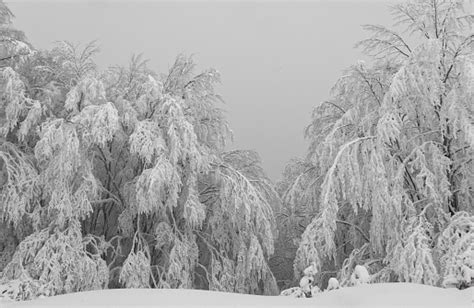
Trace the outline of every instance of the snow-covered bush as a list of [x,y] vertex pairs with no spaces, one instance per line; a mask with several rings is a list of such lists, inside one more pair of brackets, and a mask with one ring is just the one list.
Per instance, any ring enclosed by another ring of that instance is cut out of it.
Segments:
[[339,289],[340,287],[339,281],[336,278],[332,277],[328,280],[328,286],[326,290],[329,291]]
[[306,296],[306,295],[303,290],[299,287],[294,287],[287,289],[283,290],[280,294],[282,296],[288,296],[298,298],[305,298]]
[[310,291],[311,296],[309,297],[315,297],[317,294],[322,292],[320,288],[318,286],[314,285],[312,286],[311,287],[311,293]]
[[287,289],[283,290],[279,295],[286,296],[290,296],[299,298],[304,297],[312,297],[321,291],[318,286],[314,285],[314,275],[318,274],[316,268],[313,264],[304,269],[304,276],[300,280],[299,287],[294,287]]
[[355,286],[359,285],[364,284],[370,283],[370,275],[365,267],[360,265],[357,265],[354,269],[354,271],[351,276],[351,284]]
[[301,278],[299,285],[303,292],[308,293],[311,291],[311,288],[314,280],[313,277],[307,276],[305,276]]

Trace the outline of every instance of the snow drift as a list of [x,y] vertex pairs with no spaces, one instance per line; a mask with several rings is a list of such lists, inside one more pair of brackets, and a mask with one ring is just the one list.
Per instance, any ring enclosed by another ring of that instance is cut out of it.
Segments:
[[295,298],[280,296],[271,297],[196,290],[172,289],[124,289],[102,290],[70,294],[24,302],[6,303],[1,308],[35,307],[106,307],[129,306],[133,307],[150,306],[170,307],[174,306],[187,307],[318,307],[440,307],[465,308],[472,307],[474,287],[460,291],[456,289],[445,289],[418,284],[400,283],[384,283],[358,286],[320,293],[313,298]]

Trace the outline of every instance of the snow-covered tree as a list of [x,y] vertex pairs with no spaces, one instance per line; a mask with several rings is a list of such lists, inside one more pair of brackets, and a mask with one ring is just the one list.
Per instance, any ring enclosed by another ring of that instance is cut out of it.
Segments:
[[4,67],[10,65],[20,60],[25,56],[33,52],[30,44],[26,40],[24,33],[12,27],[11,23],[14,16],[13,14],[5,4],[3,1],[0,1],[0,40],[1,44],[0,49],[0,67]]
[[[473,14],[464,9],[464,0],[419,0],[395,5],[391,8],[399,28],[405,28],[417,45],[412,45],[401,33],[381,26],[365,26],[373,35],[358,44],[374,61],[370,64],[360,62],[348,69],[345,75],[334,86],[331,99],[320,104],[314,109],[312,121],[305,132],[310,144],[306,160],[302,163],[290,165],[288,175],[280,186],[284,188],[283,197],[293,228],[302,223],[306,230],[302,233],[294,263],[296,276],[300,276],[306,266],[314,262],[322,269],[344,269],[338,274],[343,282],[358,264],[368,267],[373,282],[394,280],[439,285],[446,279],[465,279],[472,270],[472,236],[474,169],[473,157],[474,115],[474,36],[472,32]],[[306,211],[312,214],[310,223],[306,223],[304,217]],[[327,266],[329,259],[334,265]]]
[[[85,290],[112,287],[197,288],[247,293],[275,294],[279,291],[267,261],[274,248],[275,224],[272,207],[280,198],[260,166],[260,160],[256,152],[239,150],[225,152],[231,133],[220,105],[222,100],[213,88],[220,76],[216,70],[210,69],[195,75],[193,59],[180,55],[167,74],[160,76],[150,70],[140,56],[133,57],[129,67],[114,67],[102,72],[97,70],[92,58],[98,50],[94,42],[83,48],[64,41],[51,51],[33,51],[20,57],[12,57],[2,69],[0,81],[1,94],[0,157],[1,169],[0,206],[2,238],[13,238],[13,254],[5,257],[8,261],[0,276],[11,297],[21,299]],[[8,21],[11,15],[4,4],[0,3],[1,21]]]

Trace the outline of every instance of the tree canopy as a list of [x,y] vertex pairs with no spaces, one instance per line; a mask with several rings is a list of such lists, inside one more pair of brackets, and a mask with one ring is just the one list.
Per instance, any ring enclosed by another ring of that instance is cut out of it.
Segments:
[[[240,150],[226,151],[231,134],[221,106],[222,98],[213,90],[220,77],[218,70],[208,69],[196,75],[193,58],[179,55],[167,74],[160,76],[151,70],[141,56],[134,56],[127,67],[112,67],[100,72],[92,59],[99,50],[94,42],[82,47],[62,41],[52,50],[35,50],[10,24],[11,12],[0,2],[2,45],[9,47],[2,62],[0,85],[1,93],[0,158],[2,173],[0,191],[0,215],[2,219],[2,236],[13,243],[3,251],[4,261],[1,279],[8,284],[10,296],[17,299],[28,299],[42,294],[51,295],[109,287],[197,288],[246,293],[273,294],[278,291],[274,277],[267,264],[268,257],[272,254],[275,229],[272,205],[280,199],[260,165],[260,159],[255,152]],[[22,49],[11,49],[9,45],[26,47]]]
[[474,74],[474,36],[472,32],[473,14],[464,10],[464,1],[430,0],[419,0],[393,5],[392,12],[397,26],[412,36],[410,41],[395,30],[377,25],[364,26],[372,35],[356,45],[374,60],[369,64],[361,61],[349,68],[332,89],[332,97],[315,108],[306,135],[310,143],[306,158],[289,164],[283,180],[280,185],[286,209],[280,219],[286,224],[286,231],[298,229],[301,235],[294,263],[295,276],[299,277],[304,269],[314,262],[323,271],[337,270],[341,283],[348,283],[350,274],[355,264],[364,264],[370,269],[374,282],[401,281],[440,285],[463,281],[469,284],[474,262],[473,230],[474,224],[473,192],[474,176],[473,154],[474,112],[473,106]]

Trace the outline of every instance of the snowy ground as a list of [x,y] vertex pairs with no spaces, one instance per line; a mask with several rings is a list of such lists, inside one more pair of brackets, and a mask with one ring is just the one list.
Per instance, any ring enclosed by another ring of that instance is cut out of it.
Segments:
[[474,307],[474,287],[460,291],[456,289],[442,289],[423,285],[400,283],[366,285],[321,293],[317,297],[308,299],[300,299],[280,296],[270,297],[235,294],[194,290],[168,290],[146,289],[121,289],[94,291],[70,294],[48,298],[44,298],[28,302],[10,303],[0,302],[0,308],[29,307],[141,307],[147,306],[168,307],[314,307],[450,307]]

